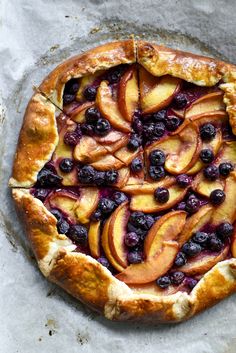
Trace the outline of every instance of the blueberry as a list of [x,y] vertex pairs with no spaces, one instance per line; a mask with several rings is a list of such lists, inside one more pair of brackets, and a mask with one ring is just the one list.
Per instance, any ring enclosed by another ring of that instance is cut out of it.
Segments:
[[91,166],[83,166],[78,172],[78,178],[81,183],[86,184],[92,184],[94,181],[96,172],[94,168]]
[[164,135],[165,131],[165,127],[164,123],[160,122],[156,122],[158,123],[150,123],[143,126],[143,133],[146,139],[148,140],[152,140],[156,138],[161,137]]
[[155,200],[160,203],[164,204],[165,203],[169,200],[169,195],[170,197],[168,189],[167,189],[163,187],[159,187],[155,190],[154,194]]
[[130,232],[126,234],[125,238],[125,242],[126,246],[131,247],[133,247],[137,245],[139,241],[139,236],[134,232]]
[[168,276],[163,276],[159,278],[158,278],[156,282],[157,282],[157,285],[163,289],[168,288],[171,283],[170,277]]
[[95,87],[89,86],[87,87],[86,87],[83,93],[84,96],[86,100],[90,101],[94,101],[95,100],[97,91]]
[[98,262],[105,267],[109,269],[110,269],[111,266],[110,265],[109,260],[108,262],[107,258],[103,257],[101,257],[97,259]]
[[63,104],[65,105],[69,104],[74,101],[75,97],[75,95],[73,94],[63,94]]
[[136,151],[139,147],[141,145],[141,141],[138,135],[136,134],[132,134],[128,142],[127,147],[130,151]]
[[195,243],[191,241],[186,242],[183,246],[182,249],[182,250],[186,255],[187,256],[189,257],[193,257],[197,255],[201,252],[202,248],[201,248],[200,244]]
[[149,174],[152,179],[157,181],[158,180],[164,177],[165,175],[165,171],[163,167],[161,166],[150,166],[149,170]]
[[224,240],[225,240],[233,235],[234,229],[233,225],[232,224],[228,222],[223,222],[225,223],[222,223],[216,228],[216,232],[219,237],[220,237]]
[[72,171],[74,166],[73,160],[69,158],[65,158],[61,160],[59,166],[60,170],[65,173],[68,173]]
[[85,246],[87,243],[88,233],[86,227],[85,227],[81,225],[75,224],[77,225],[72,225],[69,230],[69,232],[68,234],[70,238],[78,244],[81,245]]
[[70,226],[68,222],[64,219],[62,218],[58,220],[57,225],[57,229],[59,234],[67,234],[69,230]]
[[93,136],[94,134],[94,126],[91,124],[90,124],[85,123],[81,124],[81,130],[84,135]]
[[216,236],[217,235],[213,233],[209,235],[208,246],[211,251],[218,252],[223,248],[223,244],[221,240]]
[[175,260],[174,264],[176,267],[180,267],[186,264],[187,260],[185,254],[183,252],[179,252],[176,257]]
[[104,136],[111,130],[111,126],[108,120],[106,119],[99,118],[95,126],[95,133],[100,136]]
[[219,176],[219,170],[217,166],[213,165],[210,165],[205,168],[204,167],[203,173],[206,179],[207,178],[209,180],[213,181],[217,179]]
[[129,263],[132,264],[136,264],[142,262],[142,252],[140,251],[131,251],[130,253],[129,251],[127,258]]
[[144,213],[139,211],[135,211],[130,214],[130,218],[129,219],[130,223],[137,227],[141,228],[145,228],[145,217]]
[[78,79],[72,79],[67,82],[66,82],[64,90],[64,94],[74,94],[74,96],[77,92],[79,88],[79,84]]
[[63,139],[65,144],[70,146],[74,146],[77,145],[81,137],[81,131],[79,127],[76,127],[78,128],[74,131],[67,131],[65,134]]
[[194,213],[198,211],[200,207],[200,201],[194,196],[189,197],[186,201],[186,205],[185,208],[187,212],[192,213]]
[[200,159],[201,159],[203,163],[211,163],[214,159],[214,154],[212,150],[210,149],[203,149],[202,151],[201,149],[200,155]]
[[137,173],[135,172],[140,172],[143,168],[143,164],[141,159],[137,157],[133,159],[130,166],[132,172]]
[[174,98],[174,102],[173,100],[174,105],[177,109],[181,109],[185,108],[188,103],[189,103],[187,95],[184,93],[177,93]]
[[114,193],[112,197],[112,198],[116,204],[117,205],[119,205],[124,202],[128,200],[127,196],[122,192],[117,191],[117,192]]
[[100,209],[98,209],[93,213],[92,214],[90,218],[92,221],[97,221],[102,219],[102,213]]
[[34,197],[35,197],[42,201],[46,201],[45,200],[48,195],[50,191],[48,189],[44,189],[40,188],[41,189],[35,189],[33,195],[34,193]]
[[53,187],[60,186],[62,178],[50,170],[45,168],[44,168],[38,173],[37,180],[37,184],[42,187]]
[[144,216],[145,220],[145,222],[143,226],[143,227],[145,230],[149,230],[151,228],[155,221],[153,217],[150,215],[146,215]]
[[99,202],[98,208],[101,210],[102,214],[106,215],[111,213],[115,208],[116,206],[115,202],[110,199],[106,198],[101,198]]
[[202,125],[200,129],[200,134],[201,138],[203,141],[208,140],[210,140],[214,138],[216,134],[216,130],[214,126],[210,123],[205,123],[207,124]]
[[111,171],[107,171],[105,174],[105,180],[108,184],[112,184],[116,183],[116,182],[118,178],[118,172],[115,170],[109,170]]
[[204,247],[207,245],[209,238],[208,234],[204,232],[203,232],[200,231],[196,232],[194,236],[193,235],[192,239],[194,242],[199,244]]
[[232,172],[234,168],[232,164],[233,163],[227,162],[223,163],[222,162],[219,166],[219,172],[221,176],[226,177],[230,174],[231,170]]
[[177,210],[183,210],[183,212],[186,208],[186,203],[183,201],[177,204]]
[[101,171],[96,171],[95,173],[94,180],[94,184],[98,186],[100,186],[104,185],[105,181],[105,172]]
[[138,117],[135,117],[132,124],[133,130],[138,134],[142,134],[143,129],[143,125],[141,121]]
[[212,191],[210,195],[210,200],[213,205],[219,205],[224,202],[226,196],[225,195],[224,191],[219,189],[216,189]]
[[178,185],[182,188],[184,188],[190,185],[191,183],[191,178],[186,174],[181,174],[177,176],[176,179]]
[[150,153],[149,158],[151,165],[156,166],[162,166],[165,162],[166,157],[163,151],[162,151],[158,149],[154,150]]
[[176,272],[172,272],[170,275],[170,279],[172,284],[177,285],[181,284],[183,281],[185,277],[185,274],[183,272],[179,271],[174,271]]
[[62,219],[63,217],[61,213],[58,209],[51,209],[50,211],[53,215],[58,221]]
[[167,118],[165,124],[167,130],[170,131],[175,131],[179,126],[181,122],[181,121],[178,117],[174,116],[171,116]]
[[157,112],[152,115],[153,120],[156,122],[163,122],[164,124],[166,117],[166,110],[162,110],[158,112]]
[[123,71],[121,67],[119,67],[115,69],[111,69],[108,74],[107,79],[108,80],[110,84],[118,83],[121,77],[122,71]]
[[127,227],[128,232],[135,232],[140,238],[142,240],[144,239],[147,233],[147,231],[146,231],[142,228],[137,227],[135,226],[130,222],[128,222]]
[[191,289],[192,289],[197,285],[198,281],[195,279],[191,278],[187,278],[186,281],[187,286]]
[[91,124],[92,124],[92,125],[96,123],[99,118],[101,118],[101,115],[97,108],[93,107],[91,107],[87,109],[85,113],[85,117],[86,123]]

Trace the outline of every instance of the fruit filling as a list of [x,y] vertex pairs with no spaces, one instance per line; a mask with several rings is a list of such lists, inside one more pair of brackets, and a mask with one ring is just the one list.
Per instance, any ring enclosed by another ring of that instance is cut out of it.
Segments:
[[126,283],[135,291],[168,295],[180,291],[190,292],[206,272],[219,262],[236,256],[236,240],[234,225],[236,218],[236,174],[234,170],[236,163],[236,140],[231,129],[223,100],[223,93],[219,85],[212,87],[201,87],[171,76],[155,77],[139,65],[121,65],[116,67],[77,79],[72,79],[65,85],[62,111],[57,117],[59,140],[51,159],[38,174],[37,182],[31,190],[32,195],[40,200],[56,219],[58,232],[69,237],[76,246],[76,250],[91,256],[107,268],[120,280]]

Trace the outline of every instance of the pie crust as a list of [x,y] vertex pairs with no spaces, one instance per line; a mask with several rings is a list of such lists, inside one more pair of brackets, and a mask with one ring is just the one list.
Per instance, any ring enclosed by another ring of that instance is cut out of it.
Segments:
[[236,259],[232,258],[218,263],[202,277],[191,293],[179,292],[167,296],[141,293],[134,291],[127,285],[113,276],[110,271],[89,255],[73,251],[76,247],[68,237],[57,232],[56,219],[41,202],[30,193],[30,188],[37,182],[37,174],[50,159],[58,143],[59,138],[55,116],[56,111],[62,109],[64,84],[72,78],[77,78],[122,64],[129,64],[138,63],[154,76],[170,75],[200,86],[213,86],[220,82],[220,87],[224,92],[224,101],[233,133],[236,134],[236,66],[209,58],[175,50],[144,41],[130,40],[122,41],[105,44],[66,61],[60,65],[47,76],[29,102],[20,134],[14,162],[12,176],[9,181],[15,203],[24,223],[28,237],[42,273],[51,281],[56,283],[79,300],[112,320],[132,320],[155,323],[178,322],[184,320],[209,307],[236,291]]

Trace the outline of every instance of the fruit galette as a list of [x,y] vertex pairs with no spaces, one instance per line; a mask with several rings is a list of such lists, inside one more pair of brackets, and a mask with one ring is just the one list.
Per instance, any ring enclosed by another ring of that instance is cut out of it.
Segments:
[[71,59],[60,65],[45,79],[29,102],[20,135],[10,184],[16,204],[23,217],[29,239],[41,270],[45,276],[94,309],[101,312],[109,319],[166,322],[181,321],[212,305],[236,290],[236,95],[236,67],[220,61],[170,49],[142,41],[127,40],[103,45]]

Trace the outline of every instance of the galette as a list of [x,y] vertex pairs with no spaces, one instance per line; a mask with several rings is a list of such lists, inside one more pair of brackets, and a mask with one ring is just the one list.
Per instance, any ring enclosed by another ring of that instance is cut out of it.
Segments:
[[69,59],[55,68],[38,87],[27,107],[17,146],[10,185],[15,203],[24,223],[28,237],[42,273],[84,303],[109,319],[118,320],[135,320],[155,322],[177,322],[191,317],[236,291],[236,77],[236,66],[209,58],[167,48],[148,42],[130,39],[106,44]]

